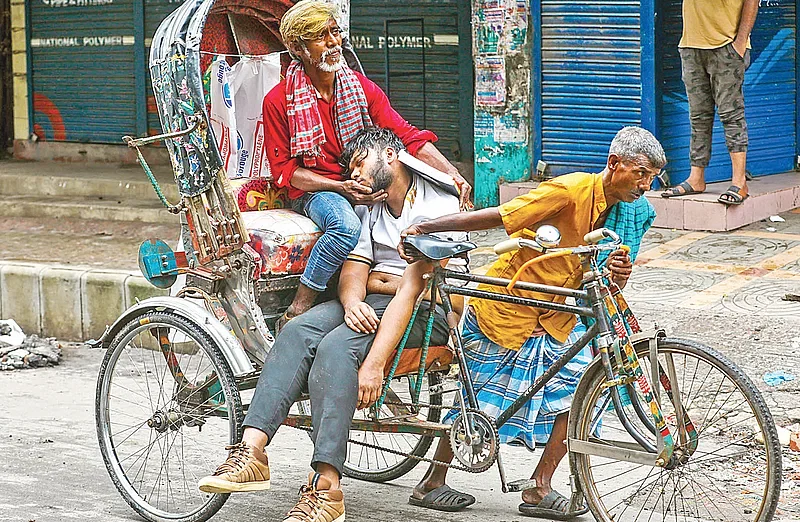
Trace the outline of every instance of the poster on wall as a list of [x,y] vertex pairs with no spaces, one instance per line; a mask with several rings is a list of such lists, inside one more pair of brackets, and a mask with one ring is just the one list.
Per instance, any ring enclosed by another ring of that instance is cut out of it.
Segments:
[[476,83],[475,88],[476,104],[480,107],[504,107],[506,100],[506,89],[505,58],[500,56],[488,57],[478,58],[476,62]]

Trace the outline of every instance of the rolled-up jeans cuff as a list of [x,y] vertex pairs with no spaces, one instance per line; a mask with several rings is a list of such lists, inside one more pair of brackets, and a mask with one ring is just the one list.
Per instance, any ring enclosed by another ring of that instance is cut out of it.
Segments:
[[322,292],[327,289],[327,285],[320,285],[313,282],[304,276],[306,275],[304,273],[300,278],[300,283],[309,288],[318,292]]

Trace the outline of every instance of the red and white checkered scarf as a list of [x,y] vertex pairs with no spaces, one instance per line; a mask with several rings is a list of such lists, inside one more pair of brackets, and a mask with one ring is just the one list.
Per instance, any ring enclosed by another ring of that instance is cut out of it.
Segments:
[[[298,157],[306,168],[316,167],[316,157],[321,155],[321,147],[326,141],[318,106],[316,90],[304,70],[302,62],[295,60],[290,65],[286,73],[287,87],[286,92],[288,117],[290,136],[290,153],[292,157]],[[372,125],[365,94],[359,80],[350,68],[345,66],[335,72],[335,113],[334,124],[337,137],[343,148],[362,128]]]

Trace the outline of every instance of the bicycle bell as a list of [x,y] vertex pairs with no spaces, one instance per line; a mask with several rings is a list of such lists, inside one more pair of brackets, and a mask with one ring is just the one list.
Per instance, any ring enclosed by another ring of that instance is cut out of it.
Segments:
[[555,226],[549,225],[542,225],[536,230],[535,240],[537,244],[546,249],[549,248],[555,248],[560,244],[561,238],[560,231]]

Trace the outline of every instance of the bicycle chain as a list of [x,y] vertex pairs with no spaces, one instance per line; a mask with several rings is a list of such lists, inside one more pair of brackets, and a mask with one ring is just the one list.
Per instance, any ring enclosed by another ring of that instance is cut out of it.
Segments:
[[[348,439],[348,443],[352,443],[372,449],[400,456],[421,462],[425,462],[450,469],[472,473],[480,473],[487,470],[483,469],[474,469],[456,464],[448,463],[434,459],[418,456],[392,449],[365,442]],[[435,405],[420,403],[417,404],[422,407],[427,407],[431,409],[458,408],[453,406]],[[313,428],[302,426],[294,426],[298,429],[309,432],[313,431]],[[383,403],[387,405],[400,405],[409,406],[405,403],[387,402]],[[486,413],[478,409],[467,408],[466,412],[475,412]]]

